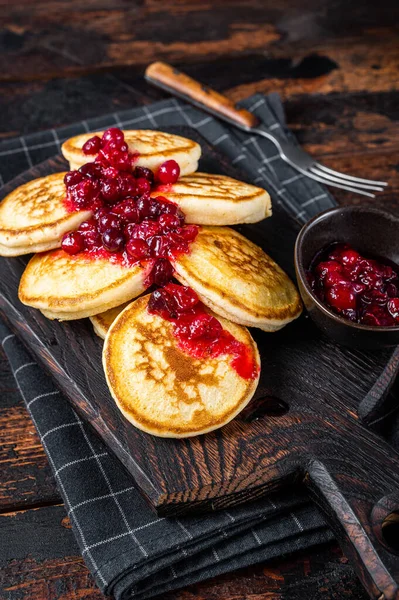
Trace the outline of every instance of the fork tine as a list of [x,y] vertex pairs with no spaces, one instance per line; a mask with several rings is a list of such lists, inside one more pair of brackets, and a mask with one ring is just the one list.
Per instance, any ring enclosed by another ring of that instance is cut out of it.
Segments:
[[338,176],[334,176],[324,172],[318,169],[314,166],[310,166],[310,171],[317,175],[325,178],[333,182],[340,183],[347,185],[355,185],[359,188],[365,189],[369,189],[375,191],[384,191],[384,187],[377,187],[376,185],[372,185],[361,183],[354,182],[344,179],[338,178]]
[[382,186],[386,186],[389,184],[386,182],[371,180],[355,177],[341,173],[335,170],[328,168],[320,163],[316,162],[313,164],[325,172],[338,177],[342,179],[345,179],[354,183],[362,183],[375,185]]
[[356,193],[367,196],[371,198],[375,198],[375,194],[370,193],[364,190],[336,183],[323,178],[307,170],[295,167],[306,176],[317,181],[324,184],[324,185],[328,185]]

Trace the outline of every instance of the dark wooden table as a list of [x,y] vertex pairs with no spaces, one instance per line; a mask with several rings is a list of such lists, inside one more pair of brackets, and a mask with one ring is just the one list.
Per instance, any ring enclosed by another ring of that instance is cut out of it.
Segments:
[[[164,96],[144,83],[142,76],[146,64],[157,59],[166,60],[237,100],[256,92],[280,91],[285,101],[289,125],[307,150],[333,168],[389,182],[391,186],[374,201],[335,190],[338,202],[375,204],[399,215],[398,178],[399,56],[398,31],[399,3],[395,1],[376,2],[369,0],[282,0],[278,2],[221,0],[209,2],[194,0],[17,0],[0,0],[0,134],[2,139],[157,100]],[[96,587],[81,558],[42,446],[19,396],[4,356],[0,356],[0,534],[2,550],[0,557],[0,600],[99,600],[104,597]],[[259,600],[340,599],[365,600],[365,595],[345,557],[334,543],[237,572],[162,596],[164,600]]]

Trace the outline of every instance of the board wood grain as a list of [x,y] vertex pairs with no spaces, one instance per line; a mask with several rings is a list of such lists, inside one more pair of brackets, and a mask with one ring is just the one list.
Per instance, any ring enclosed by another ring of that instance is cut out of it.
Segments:
[[[18,283],[28,257],[10,259],[1,258],[0,312],[25,342],[35,357],[51,374],[74,406],[95,429],[133,475],[138,485],[159,514],[169,515],[194,510],[216,509],[250,500],[292,481],[306,484],[316,500],[323,508],[370,595],[377,598],[384,592],[387,598],[398,598],[399,560],[386,546],[379,530],[384,514],[399,506],[399,459],[391,447],[363,425],[358,412],[359,406],[363,407],[363,420],[381,406],[399,367],[399,350],[395,348],[373,353],[339,347],[318,332],[305,316],[276,334],[254,331],[262,358],[262,377],[254,399],[244,413],[222,429],[196,438],[177,440],[155,438],[136,429],[123,418],[110,396],[101,367],[101,342],[94,334],[88,320],[64,323],[48,321],[40,312],[22,305],[17,298]],[[273,217],[259,224],[239,227],[240,231],[260,245],[293,277],[293,247],[298,227],[276,207]],[[175,132],[195,139],[202,144],[204,155],[200,169],[245,178],[193,131],[174,127]],[[32,169],[6,186],[5,193],[29,179],[65,169],[64,160],[56,157]],[[372,512],[377,503],[379,508],[373,519]]]

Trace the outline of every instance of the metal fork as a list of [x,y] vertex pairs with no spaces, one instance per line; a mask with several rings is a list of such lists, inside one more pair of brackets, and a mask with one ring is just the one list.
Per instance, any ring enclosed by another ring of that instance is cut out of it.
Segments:
[[301,148],[290,143],[275,133],[261,129],[257,117],[252,113],[244,109],[239,109],[226,97],[194,80],[165,63],[157,62],[152,64],[146,69],[145,78],[152,84],[185,100],[207,112],[248,133],[259,135],[268,139],[274,143],[282,159],[302,174],[321,183],[374,198],[372,191],[383,191],[388,182],[364,179],[338,172],[317,162]]

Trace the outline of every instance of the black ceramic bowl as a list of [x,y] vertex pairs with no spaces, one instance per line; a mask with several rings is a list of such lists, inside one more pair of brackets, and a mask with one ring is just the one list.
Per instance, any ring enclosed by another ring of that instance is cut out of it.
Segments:
[[361,325],[342,318],[333,312],[315,296],[308,282],[307,273],[312,260],[319,251],[330,244],[336,242],[348,243],[362,254],[388,259],[399,265],[399,219],[378,209],[358,207],[341,207],[328,210],[315,217],[304,226],[298,235],[295,247],[295,267],[300,293],[311,318],[325,334],[344,345],[369,349],[376,349],[399,344],[399,326],[383,327]]

